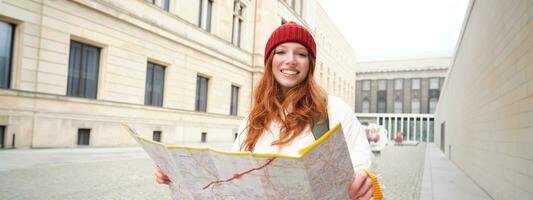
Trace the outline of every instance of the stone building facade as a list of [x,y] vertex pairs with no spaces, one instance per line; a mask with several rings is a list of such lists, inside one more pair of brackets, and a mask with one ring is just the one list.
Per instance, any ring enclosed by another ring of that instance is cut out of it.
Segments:
[[244,0],[64,0],[1,0],[0,6],[0,141],[3,147],[47,147],[106,146],[133,145],[134,141],[119,124],[127,121],[136,127],[143,136],[170,144],[196,142],[229,142],[233,140],[240,121],[246,116],[250,108],[254,87],[263,73],[263,50],[270,33],[281,24],[288,21],[294,21],[305,26],[311,30],[317,42],[318,52],[316,78],[331,94],[341,97],[348,103],[354,102],[355,83],[354,78],[355,52],[348,44],[316,0],[274,0],[270,1]]
[[454,59],[442,91],[440,100],[436,110],[435,143],[448,158],[470,177],[494,199],[533,199],[533,5],[533,0],[504,0],[482,1],[470,1]]

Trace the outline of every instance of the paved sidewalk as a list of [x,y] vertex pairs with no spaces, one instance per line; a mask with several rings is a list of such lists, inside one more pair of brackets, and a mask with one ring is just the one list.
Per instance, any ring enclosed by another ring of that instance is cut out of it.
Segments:
[[441,200],[455,199],[459,200],[463,199],[474,200],[488,200],[492,199],[488,194],[479,187],[476,183],[454,164],[448,159],[445,156],[433,143],[427,145],[425,164],[421,190],[420,195],[420,199],[425,200]]
[[384,199],[389,200],[418,200],[420,197],[420,191],[424,167],[424,161],[426,150],[426,143],[421,143],[414,146],[403,146],[395,145],[391,143],[382,150],[380,155],[375,157],[373,160],[372,169],[378,177],[384,194]]
[[[8,149],[0,151],[0,188],[0,200],[23,199],[125,199],[131,200],[140,199],[170,199],[170,191],[167,186],[156,184],[153,172],[154,164],[141,147],[82,147],[78,148],[20,149],[12,150]],[[229,150],[232,144],[207,144],[186,144],[193,146],[209,146],[222,150]]]
[[[108,161],[115,161],[139,159],[148,159],[149,157],[140,146],[122,147],[94,147],[65,148],[47,148],[25,149],[8,149],[0,151],[0,171],[4,171],[20,169],[38,168],[64,165],[84,163],[90,163]],[[201,147],[209,146],[209,147],[221,150],[230,150],[232,143],[188,143],[186,144],[178,144],[183,145]]]

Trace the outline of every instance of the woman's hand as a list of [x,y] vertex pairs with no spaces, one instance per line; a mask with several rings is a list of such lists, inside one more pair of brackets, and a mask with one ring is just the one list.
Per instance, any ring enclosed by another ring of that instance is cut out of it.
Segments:
[[350,199],[355,200],[355,199],[360,200],[368,200],[372,199],[373,192],[372,187],[372,181],[365,171],[358,171],[354,176],[354,178],[349,188],[349,195]]
[[166,174],[161,170],[159,166],[156,165],[156,167],[154,169],[155,174],[156,178],[156,182],[159,184],[166,184],[168,185],[170,181],[170,180]]

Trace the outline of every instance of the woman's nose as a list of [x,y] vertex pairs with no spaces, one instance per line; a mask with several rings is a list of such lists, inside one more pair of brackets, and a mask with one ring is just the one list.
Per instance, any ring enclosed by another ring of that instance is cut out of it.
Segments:
[[294,64],[296,63],[295,54],[293,53],[288,53],[287,56],[287,62],[290,64]]

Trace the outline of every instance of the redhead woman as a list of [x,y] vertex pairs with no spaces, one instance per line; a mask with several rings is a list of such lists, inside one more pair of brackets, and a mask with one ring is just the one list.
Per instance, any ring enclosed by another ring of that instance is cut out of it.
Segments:
[[[381,199],[382,195],[377,179],[368,169],[371,163],[371,152],[363,128],[348,105],[339,98],[328,95],[315,81],[313,77],[315,68],[316,54],[316,44],[310,32],[305,28],[293,22],[289,22],[277,28],[271,35],[266,45],[265,52],[265,63],[264,74],[256,89],[250,114],[240,123],[239,134],[233,146],[231,151],[249,151],[257,153],[274,153],[298,156],[298,150],[314,142],[315,137],[312,132],[314,125],[323,122],[329,122],[329,128],[340,122],[348,145],[352,164],[356,172],[352,182],[347,189],[350,199]],[[163,184],[168,184],[170,179],[156,166],[156,182]]]

